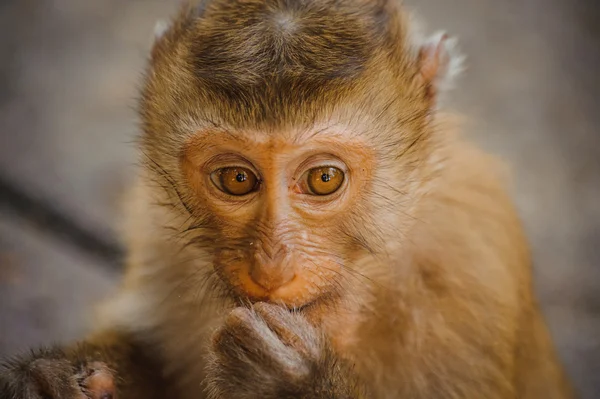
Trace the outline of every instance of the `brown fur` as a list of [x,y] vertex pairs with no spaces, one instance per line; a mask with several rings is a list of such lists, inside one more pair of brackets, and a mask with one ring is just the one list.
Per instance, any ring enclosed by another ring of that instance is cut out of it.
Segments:
[[[155,44],[140,101],[142,166],[138,183],[132,193],[126,235],[130,251],[122,293],[105,307],[103,328],[143,337],[143,345],[162,366],[152,375],[173,398],[199,398],[207,388],[211,397],[358,397],[393,398],[568,398],[572,397],[533,296],[528,248],[516,213],[503,185],[497,162],[460,139],[453,122],[438,110],[438,90],[444,77],[442,45],[423,51],[422,43],[415,43],[406,17],[393,0],[216,0],[185,7]],[[344,192],[328,203],[311,198],[296,203],[283,194],[282,168],[309,149],[344,160],[351,180]],[[259,166],[265,189],[244,201],[223,197],[206,181],[208,156],[225,148],[242,154]],[[304,285],[279,299],[301,313],[280,312],[260,304],[247,311],[248,303],[275,298],[242,278],[249,267],[271,267],[271,273],[280,273],[284,263],[295,270]],[[144,396],[133,387],[124,384],[131,399]],[[285,262],[272,261],[283,252]],[[265,262],[253,261],[257,252]],[[115,367],[126,376],[131,372]]]

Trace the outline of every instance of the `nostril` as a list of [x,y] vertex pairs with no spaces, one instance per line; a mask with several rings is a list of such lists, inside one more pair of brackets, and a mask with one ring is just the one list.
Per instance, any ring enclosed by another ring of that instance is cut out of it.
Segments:
[[269,261],[265,262],[255,261],[252,266],[250,272],[251,279],[258,285],[267,291],[273,291],[283,286],[293,280],[295,276],[295,273],[292,267],[286,263]]
[[252,281],[262,288],[267,291],[269,291],[268,285],[270,285],[264,280],[266,280],[262,272],[255,266],[253,266],[250,271],[250,276],[252,280]]

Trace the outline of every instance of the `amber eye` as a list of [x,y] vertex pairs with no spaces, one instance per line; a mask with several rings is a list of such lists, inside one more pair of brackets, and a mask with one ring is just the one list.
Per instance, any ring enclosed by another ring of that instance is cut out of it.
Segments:
[[228,194],[236,196],[242,196],[256,190],[259,182],[257,177],[253,172],[246,168],[240,167],[229,167],[225,168],[219,169],[211,174],[211,180],[220,190]]
[[305,178],[302,179],[301,186],[305,182],[305,187],[301,187],[302,191],[308,194],[323,196],[332,194],[338,190],[344,181],[344,174],[339,168],[327,166],[328,167],[320,167],[311,169],[305,174]]

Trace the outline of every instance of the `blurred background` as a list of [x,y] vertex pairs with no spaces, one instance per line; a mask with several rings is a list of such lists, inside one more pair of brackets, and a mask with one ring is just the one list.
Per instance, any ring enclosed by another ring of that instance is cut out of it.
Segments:
[[[120,272],[120,246],[116,232],[121,215],[119,200],[129,182],[136,160],[132,140],[136,133],[135,101],[137,85],[152,39],[155,21],[173,12],[177,2],[164,0],[1,0],[0,5],[0,357],[33,345],[74,339],[86,331],[86,317],[94,303],[112,294]],[[600,0],[410,0],[405,1],[423,19],[430,30],[444,29],[460,38],[461,48],[468,56],[468,70],[452,97],[451,106],[470,116],[469,134],[487,149],[508,161],[514,172],[514,194],[532,243],[538,294],[560,354],[582,398],[600,398],[600,160]]]

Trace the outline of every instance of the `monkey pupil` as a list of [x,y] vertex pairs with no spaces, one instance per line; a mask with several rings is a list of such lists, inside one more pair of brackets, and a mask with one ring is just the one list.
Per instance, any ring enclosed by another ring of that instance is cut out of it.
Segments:
[[244,173],[238,173],[236,177],[236,181],[240,183],[246,181],[247,177]]
[[323,175],[322,173],[321,180],[324,182],[329,182],[331,178],[332,177],[328,174],[324,173]]

